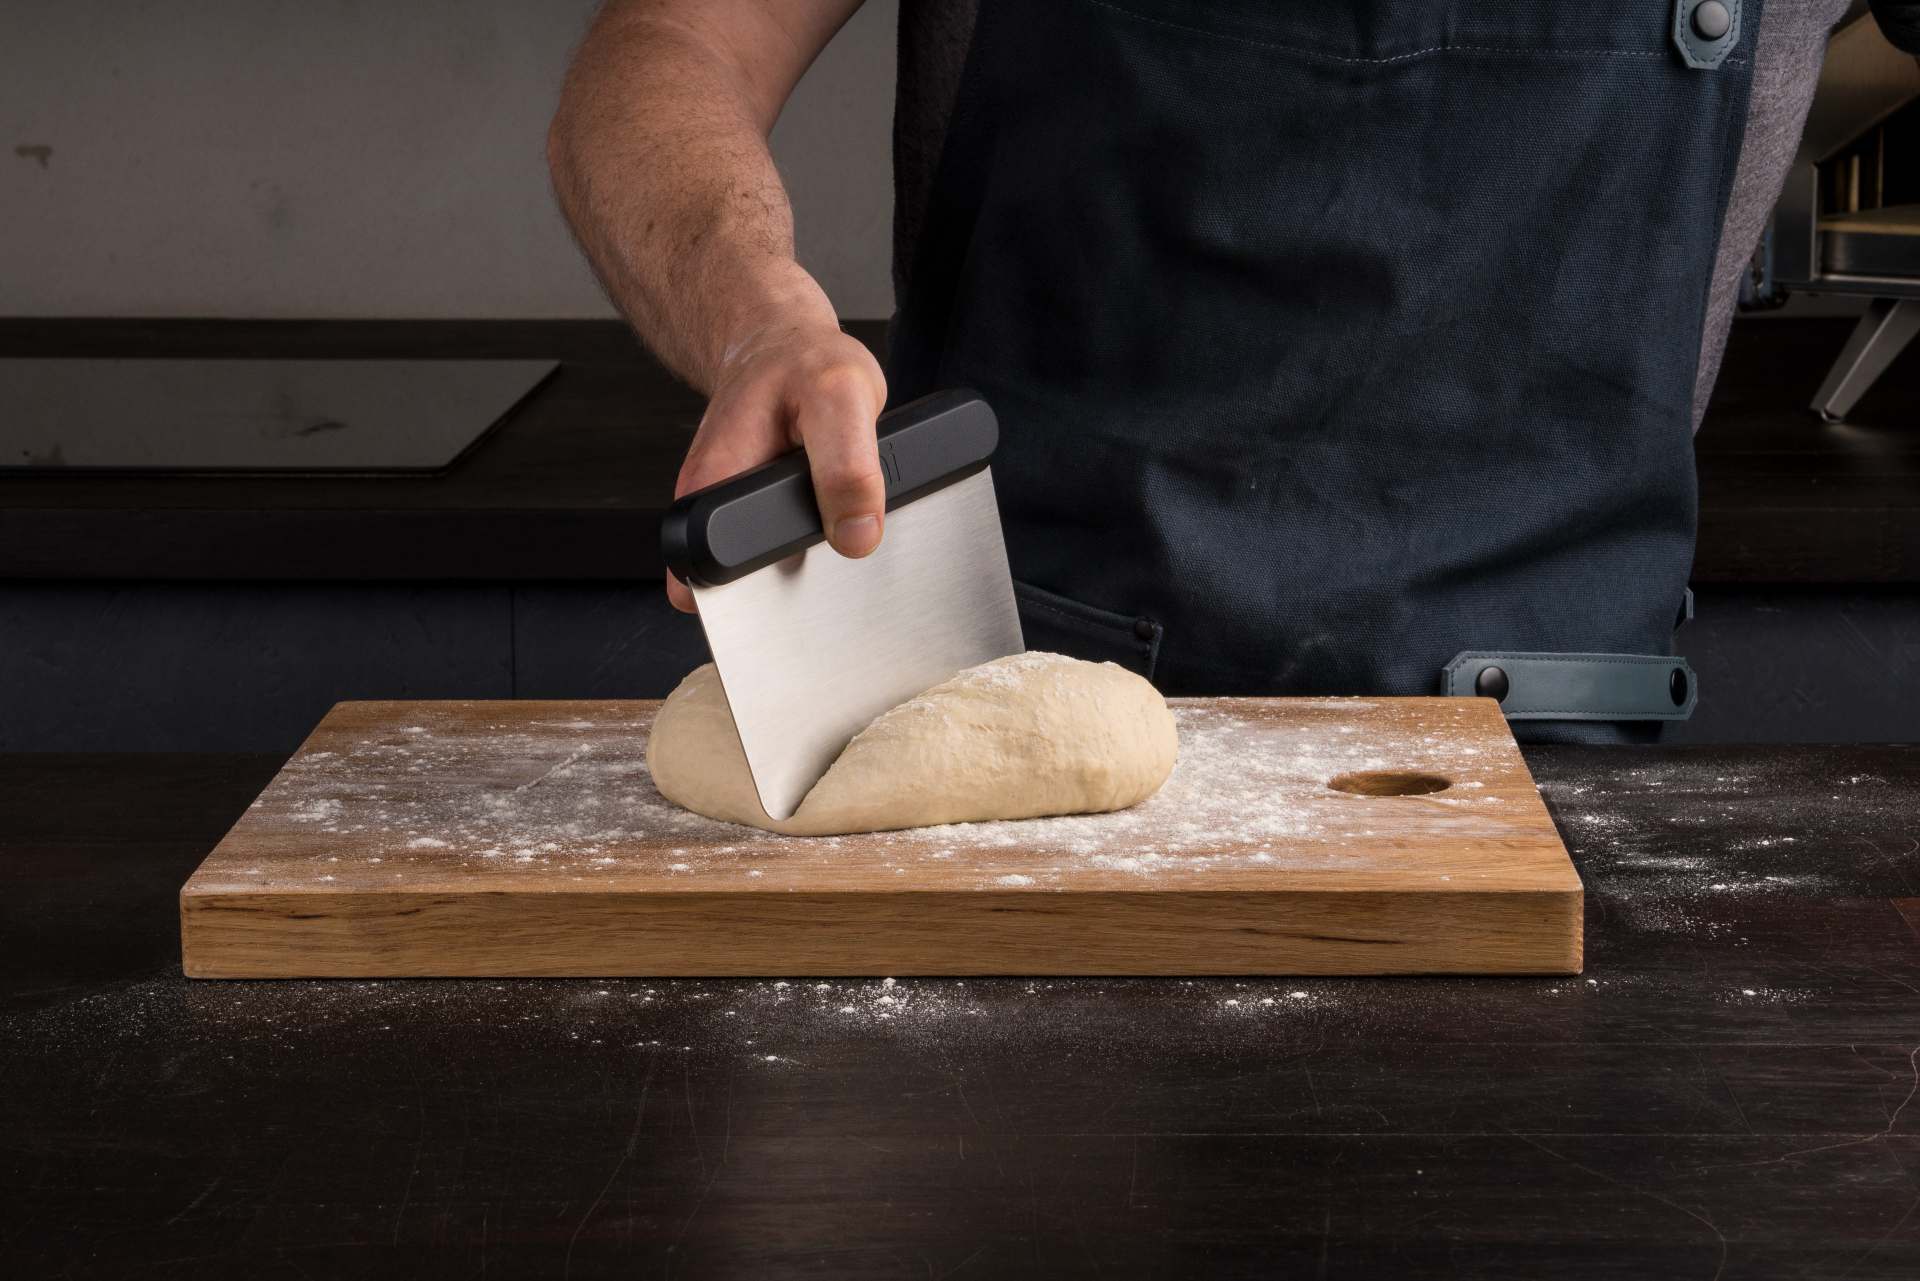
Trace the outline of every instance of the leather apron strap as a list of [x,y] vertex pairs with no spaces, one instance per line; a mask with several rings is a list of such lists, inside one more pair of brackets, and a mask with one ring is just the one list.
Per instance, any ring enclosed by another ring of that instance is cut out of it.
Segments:
[[[1555,653],[1467,650],[1456,655],[1441,671],[1441,694],[1451,697],[1494,697],[1510,721],[1668,722],[1689,720],[1698,702],[1698,680],[1684,657],[1660,655]],[[1676,630],[1694,617],[1694,595],[1689,587],[1674,621]]]
[[1522,653],[1502,651],[1465,651],[1455,657],[1442,672],[1444,695],[1494,697],[1509,720],[1602,721],[1682,721],[1690,718],[1698,698],[1697,682],[1685,658],[1649,655]]

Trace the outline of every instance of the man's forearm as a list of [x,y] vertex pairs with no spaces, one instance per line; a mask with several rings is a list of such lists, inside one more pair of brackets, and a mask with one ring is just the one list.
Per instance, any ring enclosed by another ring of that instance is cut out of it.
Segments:
[[[836,323],[830,301],[794,260],[791,207],[764,139],[783,100],[814,51],[788,43],[814,35],[769,25],[734,41],[763,41],[760,49],[738,47],[677,16],[673,5],[614,4],[597,21],[568,76],[549,137],[549,157],[559,200],[603,285],[631,324],[667,364],[702,391],[711,391],[722,364],[771,327]],[[819,20],[828,36],[853,6]]]
[[[867,555],[883,537],[885,491],[875,440],[875,421],[886,399],[885,375],[869,350],[840,331],[831,301],[794,259],[791,210],[765,140],[796,81],[861,0],[610,0],[575,60],[549,135],[549,159],[562,206],[602,282],[634,327],[664,361],[709,399],[675,483],[675,495],[691,492],[802,446],[827,541],[844,556]],[[687,586],[668,576],[668,596],[683,610],[695,606]]]

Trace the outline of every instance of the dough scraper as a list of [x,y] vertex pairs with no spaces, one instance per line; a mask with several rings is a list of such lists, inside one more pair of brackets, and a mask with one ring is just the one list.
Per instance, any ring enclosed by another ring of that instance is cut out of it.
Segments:
[[970,391],[943,391],[896,409],[879,418],[877,435],[888,510],[880,547],[865,559],[847,559],[827,547],[804,452],[798,450],[678,499],[662,520],[665,562],[691,589],[761,804],[770,819],[788,819],[853,737],[877,716],[970,666],[1025,649],[988,462],[999,434],[991,407]]

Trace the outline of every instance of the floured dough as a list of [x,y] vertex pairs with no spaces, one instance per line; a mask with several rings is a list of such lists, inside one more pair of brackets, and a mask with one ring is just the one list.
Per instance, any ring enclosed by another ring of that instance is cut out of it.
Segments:
[[666,798],[702,815],[797,835],[843,834],[972,821],[1108,811],[1135,805],[1153,794],[1172,771],[1177,751],[1177,730],[1164,700],[1146,680],[1112,663],[1095,664],[1051,653],[1024,653],[976,666],[881,715],[855,737],[789,820],[771,821],[759,803],[716,670],[711,664],[696,669],[670,694],[657,715],[648,748],[648,763],[658,789]]

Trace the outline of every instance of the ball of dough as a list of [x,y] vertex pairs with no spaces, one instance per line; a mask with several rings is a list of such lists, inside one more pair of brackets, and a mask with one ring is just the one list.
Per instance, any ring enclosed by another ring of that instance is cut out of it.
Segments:
[[702,815],[795,835],[831,835],[963,822],[1110,811],[1131,806],[1154,794],[1173,769],[1177,751],[1177,729],[1164,699],[1146,680],[1112,663],[1095,664],[1052,653],[1030,652],[994,660],[967,670],[879,716],[853,739],[789,820],[771,821],[760,805],[716,670],[711,664],[696,669],[672,692],[657,714],[646,755],[656,785],[665,798]]

